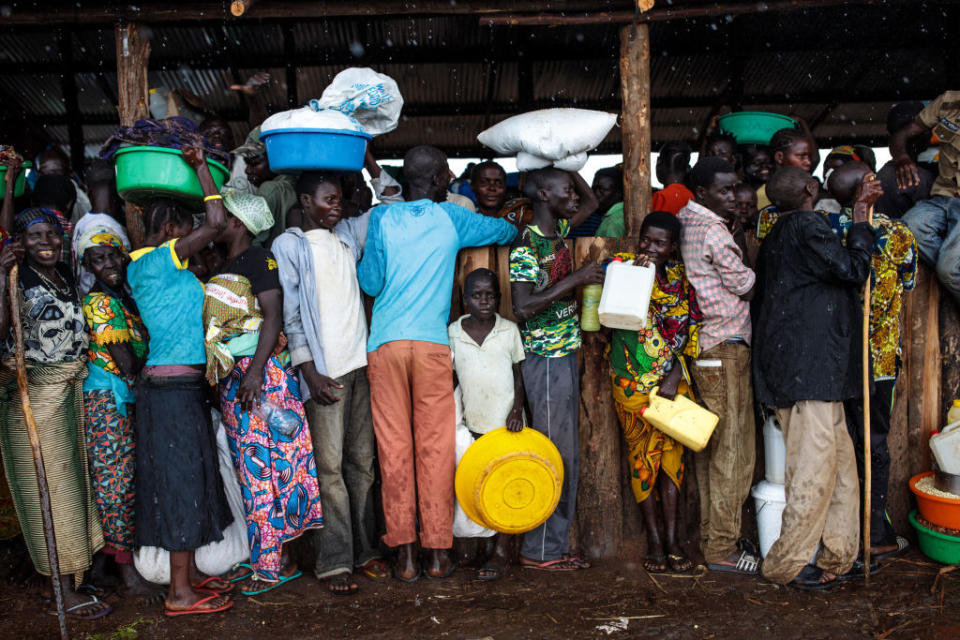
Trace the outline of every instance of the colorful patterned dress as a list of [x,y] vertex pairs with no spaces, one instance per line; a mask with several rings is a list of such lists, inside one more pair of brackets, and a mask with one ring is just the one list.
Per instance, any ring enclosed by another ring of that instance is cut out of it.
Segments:
[[[250,551],[250,563],[260,580],[276,582],[282,569],[281,552],[283,544],[298,537],[305,531],[322,527],[321,503],[311,437],[304,414],[298,380],[293,370],[283,333],[264,367],[261,405],[250,412],[244,410],[237,398],[239,387],[255,352],[263,317],[249,278],[232,273],[225,273],[212,277],[206,286],[203,316],[206,335],[208,380],[219,380],[222,416],[244,502]],[[276,279],[276,264],[271,255],[264,251],[262,260],[243,260],[246,267],[271,269]],[[252,278],[260,283],[265,279],[262,272]],[[226,270],[242,261],[238,258]]]
[[94,494],[103,527],[106,549],[112,551],[119,563],[131,563],[134,544],[134,502],[135,456],[133,379],[125,377],[113,361],[108,348],[109,344],[129,344],[135,357],[143,358],[147,350],[146,331],[136,309],[129,309],[119,298],[104,292],[98,284],[84,299],[83,307],[90,338],[88,352],[88,374],[83,386],[87,452]]
[[[611,365],[612,391],[616,411],[628,446],[631,465],[631,484],[637,503],[642,502],[649,496],[661,467],[675,485],[679,487],[685,471],[684,447],[652,426],[640,416],[649,403],[649,392],[660,384],[676,363],[685,367],[683,356],[697,357],[699,353],[698,330],[701,317],[693,289],[686,277],[683,263],[671,262],[666,265],[666,277],[657,275],[650,302],[646,328],[642,331],[614,330],[607,354]],[[687,382],[683,379],[678,386],[678,393],[693,398]],[[616,254],[626,260],[634,259],[634,254]]]

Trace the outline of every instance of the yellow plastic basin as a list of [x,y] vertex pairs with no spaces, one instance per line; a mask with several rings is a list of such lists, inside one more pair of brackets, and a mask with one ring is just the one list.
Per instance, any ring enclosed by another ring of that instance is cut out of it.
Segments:
[[513,433],[504,427],[483,435],[465,452],[457,468],[455,482],[456,496],[465,513],[478,524],[503,533],[516,534],[532,530],[547,520],[555,509],[559,501],[563,480],[563,464],[559,451],[547,437],[531,428],[524,428],[521,432]]

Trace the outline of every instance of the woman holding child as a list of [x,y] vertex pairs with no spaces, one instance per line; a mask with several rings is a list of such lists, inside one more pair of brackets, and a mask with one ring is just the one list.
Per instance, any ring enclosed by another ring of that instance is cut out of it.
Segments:
[[[652,265],[656,267],[656,277],[650,301],[646,328],[642,331],[614,330],[608,354],[611,367],[612,391],[616,410],[629,450],[632,490],[642,510],[648,537],[648,553],[643,566],[649,572],[672,571],[687,571],[693,566],[676,541],[676,523],[679,489],[685,470],[684,448],[680,444],[653,427],[642,416],[652,391],[659,386],[658,395],[672,399],[678,393],[692,397],[685,376],[684,354],[695,358],[698,354],[697,331],[701,316],[692,287],[686,277],[683,264],[677,261],[680,225],[676,217],[667,212],[655,211],[642,220],[638,254],[616,254],[623,260],[633,259],[637,265]],[[649,499],[655,486],[659,489],[665,533],[665,543],[661,537],[655,500]]]

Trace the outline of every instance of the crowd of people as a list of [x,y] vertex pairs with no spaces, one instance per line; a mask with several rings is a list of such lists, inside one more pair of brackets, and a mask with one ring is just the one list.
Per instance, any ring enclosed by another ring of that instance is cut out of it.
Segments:
[[[576,173],[547,168],[511,176],[495,161],[480,162],[454,182],[444,153],[428,145],[408,150],[399,181],[367,156],[372,192],[359,174],[308,171],[296,176],[273,174],[256,129],[235,149],[226,124],[212,117],[198,127],[204,137],[181,148],[203,189],[202,214],[173,199],[153,198],[142,206],[143,240],[132,246],[110,163],[93,161],[80,181],[56,148],[37,157],[39,177],[22,198],[14,194],[22,158],[7,146],[0,156],[7,173],[0,222],[0,334],[4,341],[0,385],[0,449],[19,524],[37,572],[50,576],[35,469],[15,379],[14,353],[22,349],[49,483],[62,585],[69,615],[90,620],[110,613],[110,606],[87,591],[112,564],[130,593],[156,603],[162,594],[133,568],[136,550],[150,546],[169,551],[169,583],[162,606],[168,616],[226,611],[239,593],[256,596],[302,576],[287,543],[313,530],[315,576],[336,596],[357,593],[361,575],[373,580],[444,578],[471,560],[480,580],[496,580],[513,565],[555,573],[591,567],[569,547],[580,473],[579,450],[578,286],[602,283],[609,259],[655,266],[656,277],[644,330],[607,330],[611,397],[630,457],[630,482],[648,535],[644,570],[682,572],[693,568],[677,532],[678,505],[688,464],[694,463],[700,498],[700,549],[708,568],[816,590],[861,573],[859,495],[866,464],[872,467],[871,553],[882,559],[907,548],[885,514],[890,458],[885,442],[900,359],[900,310],[921,258],[960,301],[960,93],[947,92],[929,104],[897,104],[889,111],[891,161],[877,172],[870,148],[841,145],[826,155],[824,183],[811,176],[819,161],[816,142],[805,127],[778,131],[768,146],[741,146],[723,132],[707,137],[694,167],[687,143],[668,142],[657,156],[657,189],[633,251],[575,268],[569,237],[625,235],[622,169],[599,170],[590,186]],[[547,522],[519,537],[487,531],[469,553],[454,535],[457,399],[474,439],[497,428],[538,430],[557,445],[565,475],[559,503]],[[741,515],[755,469],[757,419],[773,412],[786,440],[786,500],[781,535],[764,560],[742,533]],[[197,566],[195,551],[222,539],[233,518],[219,471],[216,433],[224,430],[243,505],[250,559],[221,576],[205,575]],[[643,418],[652,394],[691,397],[720,417],[708,447],[694,456]],[[516,323],[498,314],[501,280],[486,268],[470,272],[459,291],[466,314],[450,322],[455,266],[461,248],[509,244],[509,286]],[[872,460],[863,460],[861,291],[869,278],[871,286],[869,343]],[[205,160],[213,148],[230,159],[233,178],[219,190]],[[939,140],[939,167],[917,165],[933,132]],[[16,288],[7,292],[7,275],[18,265]]]

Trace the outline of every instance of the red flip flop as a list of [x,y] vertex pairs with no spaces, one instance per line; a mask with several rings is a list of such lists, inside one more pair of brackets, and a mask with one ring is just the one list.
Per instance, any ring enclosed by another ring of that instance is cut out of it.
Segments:
[[165,606],[165,615],[169,617],[175,617],[187,615],[194,615],[216,613],[224,611],[234,606],[235,602],[229,599],[224,605],[219,607],[210,609],[197,609],[203,604],[221,597],[221,594],[211,594],[210,596],[203,598],[184,610],[174,610],[170,609]]
[[[225,582],[216,576],[210,576],[199,583],[192,585],[194,589],[221,594],[231,593],[235,587],[233,583]],[[206,586],[213,581],[220,581],[226,586],[223,588],[216,588]]]

